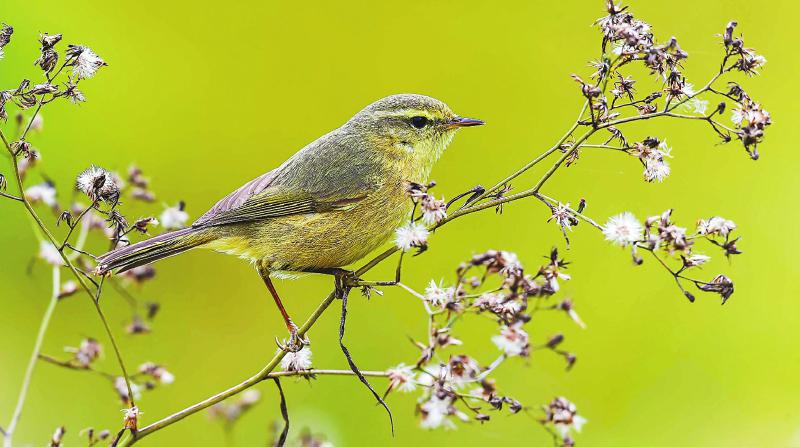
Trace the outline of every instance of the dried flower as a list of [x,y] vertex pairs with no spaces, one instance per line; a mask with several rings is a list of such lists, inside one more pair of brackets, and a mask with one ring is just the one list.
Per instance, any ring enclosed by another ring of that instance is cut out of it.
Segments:
[[722,299],[722,304],[724,304],[734,292],[734,284],[726,275],[718,275],[709,283],[698,283],[697,287],[701,290],[708,292],[718,293]]
[[542,421],[543,424],[548,424],[553,426],[563,438],[567,438],[569,434],[572,430],[580,432],[587,420],[578,414],[576,406],[564,397],[557,397],[548,405],[544,407],[545,417]]
[[386,393],[396,390],[403,392],[413,392],[416,388],[416,383],[415,374],[412,366],[407,366],[402,363],[386,371],[387,372],[389,383]]
[[492,337],[492,340],[498,348],[502,350],[507,355],[512,356],[519,355],[527,357],[529,346],[528,334],[522,328],[522,322],[511,325],[512,326],[504,325],[501,329],[501,333]]
[[66,431],[65,427],[61,426],[56,429],[51,439],[49,446],[52,447],[60,447],[64,436]]
[[9,43],[12,35],[14,31],[13,27],[12,27],[4,23],[0,27],[0,50]]
[[138,428],[138,418],[141,413],[136,405],[135,406],[122,410],[124,414],[124,428],[136,432]]
[[699,220],[697,226],[697,233],[703,235],[718,235],[724,237],[728,236],[728,234],[736,228],[736,224],[732,221],[718,216],[714,216],[706,220]]
[[446,303],[453,299],[455,290],[453,287],[443,287],[441,282],[437,285],[435,281],[431,280],[425,291],[424,299],[432,305],[438,307],[442,306]]
[[52,183],[47,182],[31,186],[25,190],[25,198],[33,204],[42,203],[52,208],[56,208],[58,205],[56,199],[57,192]]
[[[308,345],[304,345],[302,349],[296,352],[287,352],[281,361],[281,366],[284,371],[303,371],[311,369],[312,365],[311,356],[312,358],[312,352]],[[280,348],[277,352],[281,352]]]
[[611,217],[603,228],[603,233],[607,240],[617,245],[624,246],[630,245],[641,240],[643,228],[641,224],[631,212],[625,212],[624,213]]
[[420,202],[422,211],[422,221],[429,226],[434,225],[439,223],[447,217],[446,204],[444,199],[437,200],[433,195],[425,194]]
[[[114,379],[113,384],[114,388],[121,400],[124,404],[128,404],[130,401],[127,385],[124,377],[119,376]],[[131,382],[130,384],[131,390],[133,394],[133,398],[136,400],[140,399],[141,395],[141,388],[135,383]]]
[[76,183],[77,189],[85,194],[93,201],[104,201],[108,203],[116,204],[119,199],[120,193],[120,185],[114,175],[105,169],[96,166],[92,166],[78,175]]
[[395,245],[403,251],[407,251],[414,247],[418,247],[421,248],[426,247],[429,233],[425,226],[416,222],[412,222],[396,230]]
[[142,373],[150,376],[162,384],[169,384],[173,383],[175,378],[174,375],[164,368],[164,367],[151,362],[148,362],[140,365],[139,370]]
[[78,286],[76,282],[72,280],[69,280],[62,285],[57,298],[62,299],[68,297],[75,294],[78,290]]
[[47,263],[53,266],[60,266],[64,265],[64,262],[59,251],[53,244],[48,241],[40,241],[40,249],[38,255],[39,258],[43,260]]
[[451,415],[456,414],[457,410],[453,405],[453,398],[449,396],[440,397],[434,394],[419,407],[422,418],[420,425],[422,428],[433,429],[441,427],[450,428],[455,428],[454,423],[447,417]]
[[189,218],[188,214],[184,210],[185,206],[184,202],[179,202],[176,206],[170,207],[166,207],[158,219],[160,223],[165,230],[174,230],[184,228]]
[[69,45],[66,51],[66,57],[71,60],[72,71],[76,76],[78,80],[92,77],[100,67],[107,65],[101,58],[88,47],[77,45]]

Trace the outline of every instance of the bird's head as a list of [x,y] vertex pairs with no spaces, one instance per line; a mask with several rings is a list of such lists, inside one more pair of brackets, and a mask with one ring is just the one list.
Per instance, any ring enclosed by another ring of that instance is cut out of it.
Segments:
[[367,106],[350,120],[347,125],[355,129],[379,148],[400,155],[409,155],[422,163],[431,165],[439,157],[451,140],[457,130],[463,127],[482,125],[484,121],[461,117],[453,112],[445,103],[427,96],[415,94],[399,94],[383,98]]

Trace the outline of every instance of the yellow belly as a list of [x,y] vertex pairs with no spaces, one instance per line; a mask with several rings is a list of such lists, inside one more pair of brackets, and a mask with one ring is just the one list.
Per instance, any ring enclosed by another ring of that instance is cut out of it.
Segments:
[[252,262],[263,262],[272,270],[302,271],[312,269],[341,267],[354,263],[385,243],[408,216],[411,208],[410,200],[402,192],[392,194],[377,194],[358,203],[352,209],[314,214],[290,216],[227,227],[220,227],[220,238],[206,245],[210,249],[239,256]]

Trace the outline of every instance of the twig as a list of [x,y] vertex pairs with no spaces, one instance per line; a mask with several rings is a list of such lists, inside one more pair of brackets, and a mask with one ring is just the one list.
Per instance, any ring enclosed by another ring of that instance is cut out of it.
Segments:
[[52,291],[49,303],[42,318],[32,352],[24,375],[23,380],[11,420],[7,427],[3,441],[3,447],[11,447],[14,432],[20,419],[34,370],[41,351],[44,338],[52,316],[58,302],[58,297],[60,290],[60,271],[59,266],[53,266],[52,273]]

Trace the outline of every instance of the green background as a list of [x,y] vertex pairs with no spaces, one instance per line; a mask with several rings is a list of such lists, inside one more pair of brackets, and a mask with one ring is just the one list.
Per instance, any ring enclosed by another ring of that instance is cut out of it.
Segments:
[[[589,74],[586,61],[597,56],[600,39],[591,22],[603,14],[602,1],[538,2],[302,2],[40,2],[5,0],[0,18],[16,28],[0,67],[1,88],[14,88],[22,77],[39,76],[34,66],[38,32],[64,33],[66,43],[88,44],[111,64],[83,86],[88,102],[75,108],[65,103],[45,109],[45,132],[32,138],[44,155],[41,170],[60,185],[63,204],[75,175],[91,163],[123,171],[132,161],[144,169],[162,203],[184,200],[193,219],[228,191],[274,167],[311,140],[337,126],[369,102],[395,92],[417,92],[443,99],[459,114],[487,120],[486,127],[461,131],[434,171],[438,193],[450,197],[478,183],[489,186],[551,145],[575,118],[581,99],[569,73]],[[577,443],[592,446],[667,446],[800,445],[798,328],[796,206],[797,176],[796,40],[792,34],[798,11],[794,2],[713,1],[633,2],[633,12],[652,24],[659,40],[675,35],[690,54],[685,71],[694,84],[703,85],[720,60],[719,34],[728,20],[738,19],[746,42],[769,59],[764,74],[743,84],[774,116],[759,162],[751,162],[739,145],[716,146],[716,137],[701,123],[664,121],[628,128],[629,137],[665,136],[673,148],[673,175],[662,184],[645,184],[638,162],[615,153],[584,151],[578,165],[563,171],[545,187],[547,194],[565,201],[589,200],[588,214],[601,220],[628,209],[641,218],[673,206],[678,223],[691,228],[697,218],[719,214],[739,223],[744,254],[730,264],[718,258],[701,273],[707,278],[724,271],[736,281],[736,295],[722,308],[716,296],[702,295],[690,305],[656,264],[633,267],[628,254],[605,243],[599,233],[582,224],[571,235],[571,280],[562,294],[573,299],[589,329],[579,330],[562,315],[551,315],[529,326],[537,342],[560,330],[579,359],[573,372],[564,373],[562,360],[544,352],[507,362],[496,374],[501,389],[532,408],[530,415],[498,415],[487,425],[460,425],[456,431],[423,431],[417,427],[413,395],[392,395],[389,402],[397,418],[397,436],[392,440],[385,415],[356,380],[335,377],[284,382],[295,433],[303,426],[325,434],[336,445],[549,445],[550,440],[536,422],[537,406],[560,394],[569,397],[589,421]],[[147,394],[140,401],[145,425],[233,384],[256,372],[275,351],[273,337],[285,331],[260,279],[244,261],[200,250],[158,265],[158,278],[136,294],[164,306],[149,336],[127,336],[122,330],[129,316],[124,301],[112,291],[102,300],[131,367],[149,359],[166,365],[177,377],[175,384]],[[20,206],[0,201],[0,421],[8,421],[49,290],[49,269],[40,263],[26,271],[38,246]],[[489,211],[454,222],[432,239],[431,251],[406,264],[405,281],[421,290],[429,279],[449,278],[460,261],[489,248],[513,250],[533,270],[551,247],[565,245],[556,226],[545,222],[548,212],[538,201],[521,201],[507,207],[502,217]],[[102,378],[40,364],[16,438],[19,445],[44,445],[56,425],[67,425],[69,446],[84,444],[75,435],[86,426],[115,429],[121,422],[120,406]],[[417,353],[406,337],[424,334],[425,315],[417,302],[401,290],[386,290],[384,297],[351,300],[350,349],[364,370],[413,361]],[[43,351],[55,355],[87,335],[106,341],[91,304],[81,295],[60,302]],[[201,413],[147,439],[142,445],[223,445],[224,434]],[[264,401],[242,419],[234,434],[237,445],[265,445],[269,423],[279,417],[274,386],[264,383]],[[329,278],[307,277],[278,284],[292,314],[303,320],[332,286]],[[336,311],[324,316],[311,333],[315,367],[346,368],[336,342]],[[456,333],[467,341],[466,351],[485,362],[495,357],[491,322],[477,318]],[[116,372],[113,356],[107,353],[99,366]],[[535,172],[517,181],[517,190],[539,178]],[[388,264],[369,275],[380,279],[392,273]],[[134,206],[131,217],[149,210]]]

